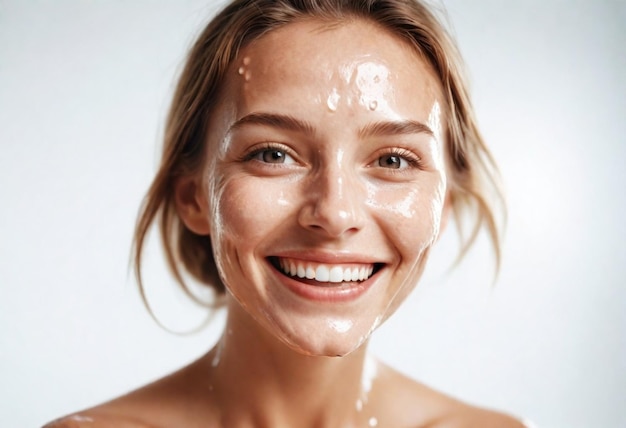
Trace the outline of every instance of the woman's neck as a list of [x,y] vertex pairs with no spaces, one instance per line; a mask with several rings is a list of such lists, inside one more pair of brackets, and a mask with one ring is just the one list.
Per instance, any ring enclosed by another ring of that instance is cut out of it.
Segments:
[[294,426],[337,427],[366,426],[367,415],[362,411],[367,401],[367,393],[372,381],[366,378],[373,373],[366,358],[366,344],[344,357],[325,357],[304,355],[291,349],[258,324],[237,304],[229,304],[229,311],[225,332],[218,344],[207,357],[211,374],[211,386],[223,426],[235,427],[246,426],[290,427]]

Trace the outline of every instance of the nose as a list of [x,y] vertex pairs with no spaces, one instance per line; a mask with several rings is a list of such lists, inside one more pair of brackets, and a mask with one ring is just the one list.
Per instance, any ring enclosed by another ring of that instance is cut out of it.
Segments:
[[307,229],[335,238],[356,232],[364,227],[365,221],[365,206],[366,198],[363,185],[355,174],[342,168],[340,164],[325,169],[312,177],[306,188],[307,195],[306,200],[299,212],[298,220],[301,226]]

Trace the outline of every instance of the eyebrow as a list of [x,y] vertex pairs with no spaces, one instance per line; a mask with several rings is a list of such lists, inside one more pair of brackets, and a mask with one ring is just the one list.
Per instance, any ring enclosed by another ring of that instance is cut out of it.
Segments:
[[[236,121],[230,126],[229,131],[230,132],[247,125],[260,125],[283,129],[297,132],[301,132],[307,135],[315,135],[314,127],[308,122],[289,115],[270,113],[252,113],[242,117]],[[364,138],[368,137],[398,135],[406,135],[424,133],[434,136],[433,131],[426,124],[413,120],[402,120],[398,121],[382,121],[369,124],[359,130],[359,137]]]
[[247,115],[246,115],[234,122],[229,128],[229,132],[250,124],[255,125],[261,125],[293,131],[300,132],[309,135],[315,134],[314,127],[309,122],[301,120],[289,115],[266,113],[252,113]]
[[377,122],[366,126],[359,131],[360,138],[379,136],[402,135],[425,133],[431,136],[435,136],[433,132],[426,124],[413,120],[402,120],[398,121],[391,121]]

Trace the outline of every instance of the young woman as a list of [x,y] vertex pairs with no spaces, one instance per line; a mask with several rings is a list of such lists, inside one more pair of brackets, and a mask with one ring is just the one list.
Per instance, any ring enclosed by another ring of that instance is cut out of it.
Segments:
[[[166,130],[162,163],[143,206],[136,232],[136,267],[141,285],[141,252],[148,228],[158,219],[170,267],[183,287],[182,270],[221,295],[228,312],[225,330],[220,342],[202,358],[170,376],[114,400],[51,423],[50,427],[94,426],[141,427],[523,427],[515,418],[461,403],[408,378],[367,356],[367,343],[372,332],[393,313],[419,281],[430,251],[450,216],[471,216],[477,229],[485,224],[498,254],[499,244],[492,197],[499,194],[494,165],[475,124],[456,48],[431,11],[418,0],[235,0],[212,20],[192,48],[175,94]],[[462,251],[472,243],[471,234]]]

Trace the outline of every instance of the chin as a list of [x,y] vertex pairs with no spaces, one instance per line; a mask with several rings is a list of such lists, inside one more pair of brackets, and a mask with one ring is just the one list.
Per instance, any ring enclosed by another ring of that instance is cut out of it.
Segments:
[[334,343],[329,344],[317,345],[302,344],[288,343],[287,344],[292,350],[306,356],[313,357],[343,357],[348,355],[365,344],[366,340],[362,342],[357,343],[352,346],[342,343],[338,344]]
[[373,327],[364,332],[352,331],[346,333],[340,334],[335,331],[319,331],[309,330],[308,333],[291,333],[279,338],[287,347],[300,354],[313,357],[344,357],[361,348],[366,346]]

